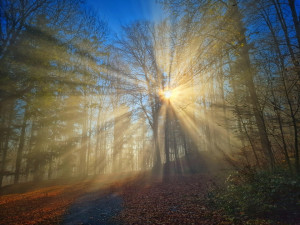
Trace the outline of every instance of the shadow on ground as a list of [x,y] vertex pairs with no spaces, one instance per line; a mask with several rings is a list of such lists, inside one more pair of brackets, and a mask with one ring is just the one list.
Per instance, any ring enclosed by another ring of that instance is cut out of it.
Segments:
[[88,225],[119,225],[120,223],[116,220],[114,220],[114,217],[119,214],[122,209],[122,204],[123,200],[122,200],[121,196],[115,193],[103,195],[99,195],[99,192],[90,192],[92,193],[87,193],[82,196],[76,200],[66,212],[65,216],[63,218],[62,224],[65,225],[83,224]]

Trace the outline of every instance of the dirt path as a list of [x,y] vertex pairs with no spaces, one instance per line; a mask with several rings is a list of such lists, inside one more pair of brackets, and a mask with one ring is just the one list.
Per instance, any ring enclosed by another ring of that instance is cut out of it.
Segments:
[[90,192],[85,194],[74,202],[67,212],[63,219],[62,225],[86,224],[93,225],[99,224],[106,225],[133,224],[167,224],[171,225],[176,224],[206,224],[214,225],[221,224],[225,225],[232,224],[217,212],[211,211],[206,207],[203,199],[207,189],[209,177],[204,175],[198,175],[194,176],[186,176],[174,178],[167,182],[149,180],[149,182],[136,181],[130,184],[118,188],[118,191],[109,194],[99,191]]
[[100,195],[99,192],[91,192],[84,195],[75,201],[72,205],[67,211],[63,219],[62,225],[74,225],[78,224],[95,225],[117,225],[119,224],[113,217],[120,213],[122,209],[122,204],[123,200],[122,200],[121,196],[115,193],[110,194]]

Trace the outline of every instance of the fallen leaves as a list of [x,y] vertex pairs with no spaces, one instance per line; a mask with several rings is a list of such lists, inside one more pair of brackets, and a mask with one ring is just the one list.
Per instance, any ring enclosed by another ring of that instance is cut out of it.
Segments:
[[[136,175],[118,174],[113,177],[110,175],[102,175],[83,181],[74,181],[69,184],[59,185],[51,185],[50,187],[36,188],[37,190],[33,190],[35,187],[30,191],[22,194],[8,194],[0,196],[0,224],[6,225],[35,224],[41,224],[45,225],[49,224],[59,224],[68,207],[79,197],[85,193],[92,192],[98,193],[100,197],[105,192],[109,193],[116,192],[121,189],[123,185],[129,182],[136,177]],[[26,183],[23,185],[30,189],[26,186],[30,183]]]
[[204,198],[206,191],[206,186],[209,179],[206,175],[194,175],[193,176],[175,177],[166,182],[153,182],[149,185],[145,186],[133,184],[125,189],[122,194],[124,201],[124,209],[118,217],[121,222],[125,224],[225,224],[231,224],[218,212],[213,212],[207,209],[205,205]]
[[218,211],[210,209],[206,207],[205,196],[210,178],[206,175],[190,175],[188,176],[174,177],[165,182],[151,178],[147,181],[139,176],[133,177],[129,179],[118,179],[113,181],[112,178],[104,179],[97,179],[91,182],[80,182],[75,184],[55,186],[40,189],[22,194],[12,194],[0,196],[0,224],[6,225],[15,224],[59,224],[66,210],[78,197],[87,192],[92,191],[96,191],[101,196],[105,196],[105,193],[118,193],[123,199],[124,205],[124,209],[116,219],[123,224],[164,224],[168,225],[175,224],[182,224],[229,225],[233,222],[226,218]]
[[83,192],[85,185],[77,184],[78,185],[73,185],[55,186],[47,188],[43,188],[38,190],[22,194],[12,194],[0,196],[0,224],[6,224],[4,225],[15,224],[58,224],[61,217],[64,213],[66,208]]

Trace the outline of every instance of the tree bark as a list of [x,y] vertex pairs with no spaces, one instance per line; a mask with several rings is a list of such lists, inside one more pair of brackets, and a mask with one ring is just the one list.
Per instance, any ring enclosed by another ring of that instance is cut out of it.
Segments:
[[25,139],[25,133],[27,125],[28,110],[28,106],[26,106],[24,115],[23,122],[21,129],[20,140],[17,153],[16,164],[15,174],[14,181],[15,184],[19,182],[20,171],[23,154],[23,151]]
[[164,147],[165,151],[165,155],[166,159],[164,169],[164,175],[167,179],[167,176],[169,176],[170,172],[170,160],[169,143],[170,145],[169,138],[169,130],[170,124],[169,111],[170,103],[168,99],[166,104],[166,108],[165,125],[165,137],[164,141],[165,146]]
[[13,117],[14,101],[13,103],[12,101],[10,106],[8,119],[7,130],[6,136],[3,148],[1,161],[0,176],[0,187],[2,187],[3,180],[4,176],[4,174],[6,167],[6,159],[9,146],[9,142],[11,133],[11,128]]

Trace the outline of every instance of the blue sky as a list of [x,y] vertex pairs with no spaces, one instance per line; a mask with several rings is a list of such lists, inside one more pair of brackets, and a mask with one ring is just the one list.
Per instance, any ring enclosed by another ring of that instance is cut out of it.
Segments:
[[161,7],[157,2],[157,0],[87,0],[88,4],[99,14],[99,17],[107,21],[110,28],[113,32],[119,32],[122,24],[124,25],[136,20],[150,20],[155,21],[159,20],[163,18],[163,11]]

